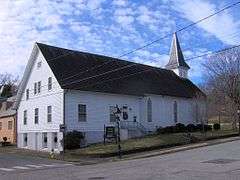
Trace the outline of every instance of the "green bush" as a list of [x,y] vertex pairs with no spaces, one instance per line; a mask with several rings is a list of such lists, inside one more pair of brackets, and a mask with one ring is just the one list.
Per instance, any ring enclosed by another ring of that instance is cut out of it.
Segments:
[[185,131],[189,132],[193,132],[202,131],[204,127],[204,131],[210,131],[212,130],[212,126],[211,125],[207,125],[205,124],[204,126],[201,124],[193,125],[195,124],[188,124],[186,127],[185,125],[181,123],[177,123],[175,126],[171,126],[161,127],[157,129],[157,134],[165,134],[174,133],[187,132]]
[[210,125],[204,125],[204,130],[207,131],[212,131],[212,126]]
[[197,131],[197,126],[196,126],[193,124],[188,124],[186,127],[187,131],[189,132],[193,132]]
[[163,128],[161,127],[157,129],[157,133],[160,134],[165,134],[174,133],[175,131],[175,127],[173,126],[167,126]]
[[220,130],[221,127],[219,123],[215,123],[213,126],[213,129],[216,130]]
[[197,131],[202,131],[203,127],[203,124],[197,124],[196,127]]
[[181,123],[177,123],[175,127],[175,132],[185,132],[186,130],[186,126],[185,125]]
[[65,136],[64,143],[64,145],[66,149],[76,149],[80,148],[80,143],[81,141],[84,137],[82,132],[77,131],[73,131],[71,132],[67,132]]

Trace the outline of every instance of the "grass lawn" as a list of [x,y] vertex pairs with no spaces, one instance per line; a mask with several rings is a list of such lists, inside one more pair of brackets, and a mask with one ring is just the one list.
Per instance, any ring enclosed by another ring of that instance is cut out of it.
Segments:
[[[149,150],[158,149],[180,145],[189,144],[190,142],[190,138],[188,138],[187,133],[175,133],[173,134],[151,135],[141,138],[126,140],[121,142],[122,150],[123,152],[127,153],[131,153],[144,151]],[[67,154],[75,156],[102,156],[115,155],[117,152],[117,144],[113,143],[109,143],[105,145],[101,143],[102,144],[97,144],[91,145],[85,148],[83,148],[76,150],[67,151]],[[212,139],[219,138],[226,136],[237,135],[237,131],[227,130],[221,130],[217,131],[214,131],[208,132],[204,134],[197,132],[191,133],[195,140],[200,141]]]

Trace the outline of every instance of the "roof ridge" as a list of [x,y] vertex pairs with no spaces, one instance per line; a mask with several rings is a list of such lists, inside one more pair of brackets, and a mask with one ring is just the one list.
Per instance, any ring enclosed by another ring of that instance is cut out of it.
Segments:
[[[42,45],[44,46],[53,47],[51,48],[56,48],[68,51],[73,51],[77,53],[86,54],[94,56],[97,56],[105,58],[111,58],[113,60],[125,62],[141,65],[147,67],[156,69],[160,70],[164,70],[169,71],[169,70],[164,68],[150,65],[136,62],[131,61],[122,59],[115,57],[99,54],[89,52],[85,51],[87,52],[76,50],[64,48],[57,46],[55,46],[43,43],[36,42],[36,44],[42,46]],[[40,50],[41,52],[41,48],[40,46]],[[46,60],[48,61],[47,58]]]

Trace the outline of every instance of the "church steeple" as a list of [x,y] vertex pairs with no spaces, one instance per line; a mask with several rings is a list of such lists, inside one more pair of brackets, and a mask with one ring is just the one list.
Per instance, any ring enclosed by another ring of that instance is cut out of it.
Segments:
[[171,46],[170,54],[170,58],[168,64],[164,67],[166,67],[166,69],[172,70],[179,76],[184,78],[188,78],[188,71],[190,68],[186,62],[185,62],[183,54],[179,43],[178,38],[176,33],[174,33]]

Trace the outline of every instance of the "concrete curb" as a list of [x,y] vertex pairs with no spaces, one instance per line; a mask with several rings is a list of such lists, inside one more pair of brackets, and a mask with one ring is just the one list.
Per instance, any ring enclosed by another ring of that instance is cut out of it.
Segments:
[[173,148],[165,149],[166,150],[161,150],[153,152],[149,152],[149,153],[146,152],[141,154],[135,155],[132,154],[131,156],[129,155],[125,155],[125,157],[123,157],[123,160],[127,160],[138,159],[152,157],[166,154],[170,154],[172,153],[184,151],[194,149],[207,146],[215,145],[224,143],[229,142],[240,140],[240,137],[232,137],[230,138],[220,139],[214,140],[210,140],[207,142],[199,143],[188,145],[181,146]]

